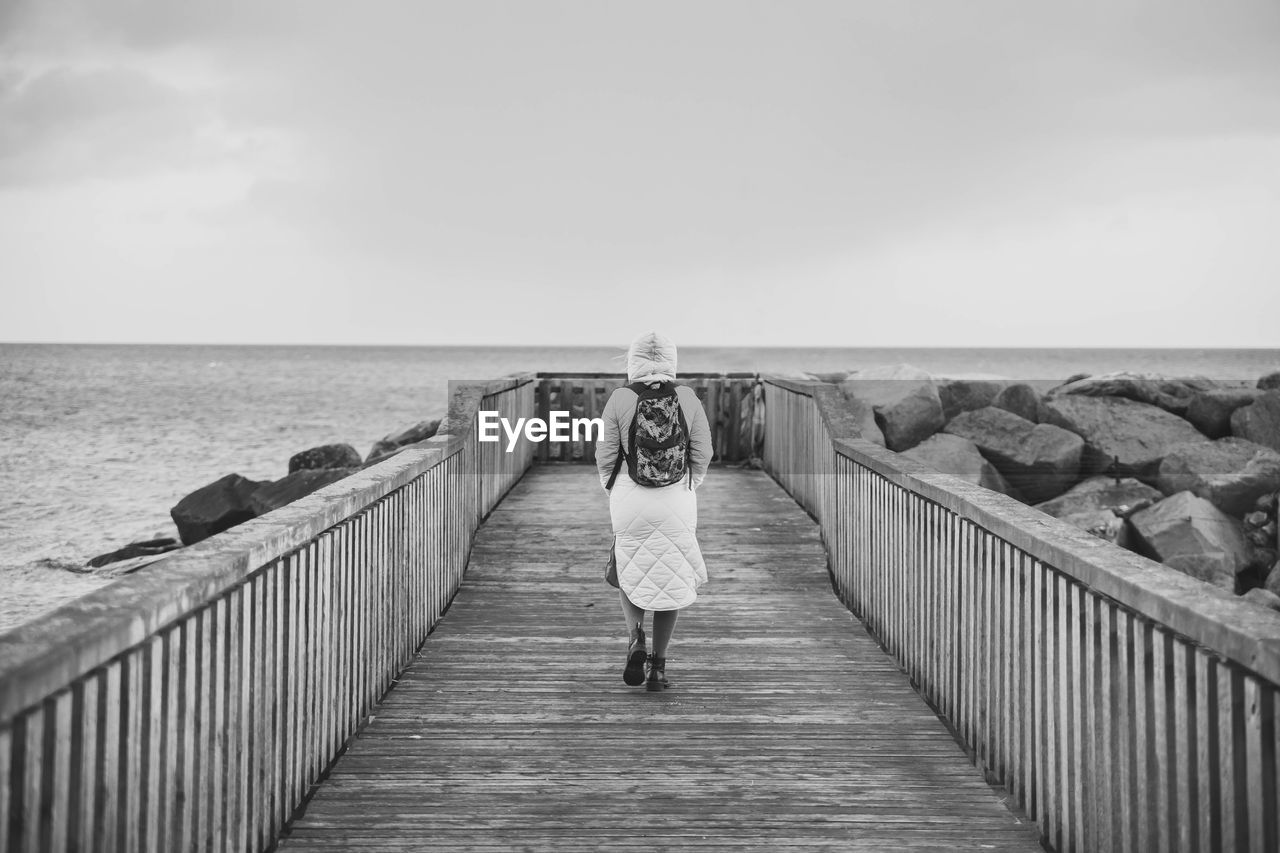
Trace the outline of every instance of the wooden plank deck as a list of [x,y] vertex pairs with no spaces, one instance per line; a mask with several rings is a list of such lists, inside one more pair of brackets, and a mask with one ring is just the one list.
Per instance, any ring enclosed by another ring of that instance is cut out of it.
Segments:
[[713,850],[1041,850],[1036,830],[1007,809],[897,667],[832,595],[816,526],[765,473],[715,468],[700,493],[700,537],[712,579],[697,603],[682,613],[669,654],[668,675],[676,687],[662,694],[627,687],[620,680],[626,642],[615,592],[599,579],[608,540],[607,504],[589,465],[548,465],[533,468],[481,528],[464,585],[440,625],[279,844],[284,851]]

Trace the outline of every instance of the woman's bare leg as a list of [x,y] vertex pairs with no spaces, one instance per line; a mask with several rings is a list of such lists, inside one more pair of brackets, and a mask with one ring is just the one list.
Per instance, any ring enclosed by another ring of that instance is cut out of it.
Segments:
[[655,611],[653,615],[652,631],[653,643],[653,655],[658,658],[665,658],[668,645],[672,636],[678,616],[680,610],[671,610],[667,611]]
[[627,624],[628,635],[634,632],[637,625],[643,625],[645,611],[632,603],[624,591],[619,590],[622,610]]

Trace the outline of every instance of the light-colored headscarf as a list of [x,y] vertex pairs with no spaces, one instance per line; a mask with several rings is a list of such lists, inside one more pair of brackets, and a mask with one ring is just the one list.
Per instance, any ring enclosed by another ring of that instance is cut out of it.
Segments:
[[631,343],[626,356],[628,383],[636,382],[675,381],[677,358],[677,348],[669,338],[652,331],[640,336]]

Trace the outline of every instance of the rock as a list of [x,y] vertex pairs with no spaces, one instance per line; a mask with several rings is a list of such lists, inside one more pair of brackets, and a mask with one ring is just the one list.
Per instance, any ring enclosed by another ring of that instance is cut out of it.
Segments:
[[905,363],[877,365],[851,371],[846,375],[846,380],[883,381],[910,381],[930,380],[934,379],[933,375],[924,369]]
[[981,379],[942,379],[936,381],[939,396],[943,409],[944,418],[948,421],[961,413],[992,406],[996,397],[1008,383],[997,380]]
[[1272,492],[1259,497],[1254,503],[1254,510],[1244,515],[1243,528],[1246,538],[1253,547],[1253,567],[1264,580],[1275,562],[1280,543],[1277,538],[1277,532],[1280,522],[1276,515],[1276,493]]
[[1257,569],[1261,575],[1265,577],[1271,566],[1276,562],[1278,553],[1276,548],[1268,547],[1254,547],[1251,559],[1251,566]]
[[279,480],[262,484],[250,495],[250,503],[257,515],[262,515],[291,503],[327,485],[349,476],[355,470],[346,468],[340,469],[326,468],[324,469],[304,469],[296,471]]
[[316,447],[297,453],[288,462],[288,473],[292,474],[300,470],[339,469],[357,467],[361,465],[361,459],[358,453],[351,445],[338,443]]
[[98,577],[105,578],[114,578],[129,574],[157,562],[163,558],[165,554],[144,555],[109,563],[105,566],[95,570],[93,574]]
[[1269,573],[1266,575],[1265,586],[1267,590],[1280,595],[1280,561],[1276,561],[1271,568]]
[[183,547],[179,541],[170,537],[160,538],[130,543],[115,551],[100,555],[90,559],[85,565],[95,568],[101,567],[112,563],[143,557],[154,557]]
[[1267,390],[1280,390],[1280,370],[1266,374],[1258,379],[1256,385],[1256,389]]
[[886,446],[894,451],[902,451],[914,446],[941,428],[945,422],[936,389],[931,383],[922,383],[890,400],[873,406],[877,424],[884,437]]
[[936,384],[928,374],[908,365],[901,365],[888,368],[873,368],[856,372],[838,386],[847,398],[864,400],[873,407],[876,422],[883,436],[888,449],[900,452],[909,449],[939,430],[945,423],[942,407]]
[[1231,431],[1233,435],[1280,451],[1280,391],[1269,390],[1259,394],[1253,402],[1236,409],[1231,415]]
[[1047,421],[1081,436],[1086,444],[1081,468],[1087,474],[1107,472],[1119,476],[1133,476],[1153,485],[1157,481],[1160,462],[1175,447],[1181,444],[1209,441],[1187,421],[1158,407],[1124,398],[1065,395],[1045,400],[1041,413]]
[[388,435],[376,442],[364,462],[368,465],[393,455],[405,447],[425,440],[434,436],[439,428],[441,420],[437,418],[425,420],[397,433]]
[[1186,417],[1200,432],[1211,438],[1220,438],[1231,434],[1231,415],[1237,409],[1254,401],[1260,392],[1256,389],[1240,388],[1217,388],[1199,392],[1192,397],[1186,412]]
[[1059,519],[1103,540],[1127,549],[1132,549],[1132,537],[1125,519],[1106,509],[1069,513]]
[[1008,495],[1013,494],[1013,490],[995,467],[980,453],[978,448],[972,441],[957,435],[940,433],[931,436],[916,446],[903,452],[903,456],[929,466],[939,471],[991,490]]
[[845,403],[846,407],[856,424],[860,437],[873,442],[882,447],[886,447],[886,441],[877,420],[873,406],[866,401],[856,397],[846,397]]
[[1250,510],[1258,498],[1280,488],[1280,453],[1240,438],[1228,437],[1209,442],[1197,442],[1173,448],[1160,464],[1157,485],[1167,495],[1186,490],[1206,499],[1228,515],[1241,516]]
[[1241,532],[1239,522],[1223,513],[1210,502],[1184,490],[1134,515],[1129,520],[1147,553],[1167,566],[1230,591],[1235,592],[1237,574],[1249,566],[1250,549]]
[[1256,604],[1275,610],[1280,611],[1280,595],[1263,588],[1254,588],[1245,593],[1242,597]]
[[1275,520],[1271,520],[1251,532],[1250,540],[1259,547],[1264,548],[1269,547],[1275,544],[1277,540],[1277,524]]
[[1197,377],[1187,378],[1176,378],[1144,373],[1116,372],[1067,382],[1049,392],[1050,397],[1069,395],[1121,397],[1153,405],[1180,416],[1185,415],[1191,400],[1196,394],[1220,386],[1212,380]]
[[1037,504],[1036,508],[1059,519],[1074,514],[1105,511],[1120,517],[1128,517],[1137,511],[1162,500],[1165,496],[1160,491],[1133,478],[1116,479],[1104,476],[1093,476],[1079,483],[1059,497]]
[[1077,481],[1084,442],[1079,436],[1057,426],[1033,423],[1003,409],[987,407],[959,415],[946,425],[944,432],[966,438],[974,443],[985,457],[992,462],[1013,488],[1029,502],[1036,503],[1061,494]]
[[1039,411],[1041,403],[1041,395],[1031,386],[1025,383],[1015,383],[1002,389],[993,400],[992,405],[1021,417],[1033,423],[1040,422]]
[[256,515],[250,504],[250,495],[262,483],[246,479],[238,474],[230,474],[191,493],[178,502],[170,511],[184,545],[191,545],[250,519]]

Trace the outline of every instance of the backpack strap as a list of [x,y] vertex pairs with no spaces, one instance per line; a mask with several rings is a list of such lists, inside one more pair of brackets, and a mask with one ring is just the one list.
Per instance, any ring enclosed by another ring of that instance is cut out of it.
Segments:
[[614,486],[620,470],[625,459],[625,454],[620,442],[618,450],[618,454],[615,461],[612,472],[608,480],[606,491],[610,491]]
[[677,411],[681,428],[685,436],[685,461],[689,484],[689,489],[693,490],[692,473],[692,437],[688,427],[686,419],[683,412],[683,408],[677,392]]
[[[636,410],[633,414],[628,430],[627,447],[631,448],[631,454],[626,459],[629,475],[634,480],[636,476],[636,461],[637,457],[635,448],[639,400],[638,398]],[[645,387],[639,383],[635,383],[629,387],[639,395],[641,391],[645,390]],[[622,453],[622,447],[620,441],[620,456]]]
[[[636,475],[636,463],[635,446],[639,401],[645,394],[653,392],[648,383],[634,382],[625,386],[637,395],[637,406],[629,426],[627,446],[632,449],[630,454],[623,454],[620,441],[620,455],[625,458],[630,476],[634,479]],[[658,391],[662,391],[662,386],[667,383],[659,383]]]
[[[631,468],[631,459],[620,441],[616,460],[606,488],[607,492],[612,490],[624,461]],[[625,386],[639,397],[641,393],[648,389],[647,384],[636,382]],[[634,414],[628,432],[628,446],[634,447],[636,425],[636,420]]]

